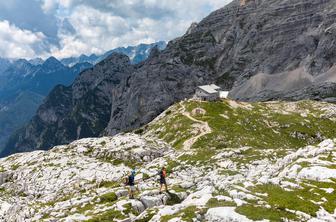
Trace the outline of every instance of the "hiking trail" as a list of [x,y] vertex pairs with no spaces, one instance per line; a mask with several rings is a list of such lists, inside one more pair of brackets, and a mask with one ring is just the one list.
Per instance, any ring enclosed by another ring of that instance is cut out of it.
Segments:
[[200,132],[198,135],[194,136],[187,140],[183,143],[183,149],[186,150],[190,150],[194,143],[200,138],[212,132],[212,130],[209,126],[207,122],[196,119],[190,115],[190,114],[186,109],[182,101],[180,104],[182,108],[182,115],[186,116],[186,117],[195,122],[199,124],[196,125],[195,123],[194,127]]

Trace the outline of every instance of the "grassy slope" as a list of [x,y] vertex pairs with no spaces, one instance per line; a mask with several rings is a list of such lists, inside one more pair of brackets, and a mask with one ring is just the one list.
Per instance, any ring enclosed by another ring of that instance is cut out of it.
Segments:
[[[319,143],[324,138],[334,138],[336,122],[333,115],[322,109],[332,110],[333,104],[305,101],[294,103],[277,102],[273,103],[257,103],[249,104],[230,101],[210,102],[187,101],[172,106],[159,117],[144,128],[136,130],[135,133],[141,134],[154,135],[172,144],[176,150],[175,154],[170,154],[163,158],[167,161],[170,189],[178,193],[196,191],[197,186],[195,183],[190,189],[182,188],[178,174],[171,173],[180,171],[197,172],[205,176],[210,172],[215,172],[215,177],[229,178],[237,181],[230,183],[224,187],[213,186],[215,190],[205,206],[189,206],[171,215],[161,216],[160,221],[165,222],[175,218],[180,218],[184,221],[193,221],[197,214],[204,215],[209,208],[234,206],[237,212],[253,220],[267,219],[271,221],[280,221],[284,218],[299,221],[303,218],[299,216],[294,211],[301,212],[314,217],[321,206],[331,214],[336,207],[336,192],[328,193],[323,188],[332,188],[336,190],[335,181],[321,182],[306,180],[294,180],[284,179],[300,186],[285,188],[278,185],[266,184],[259,184],[255,181],[250,182],[250,185],[246,185],[238,178],[257,160],[267,160],[273,163],[278,159],[306,145]],[[76,211],[66,213],[70,214],[77,213],[92,217],[89,221],[115,221],[122,220],[138,213],[134,212],[128,202],[124,207],[124,211],[118,211],[113,207],[119,201],[128,201],[127,194],[118,198],[115,192],[124,188],[121,181],[104,181],[87,190],[78,190],[78,194],[73,194],[54,201],[35,206],[43,209],[69,199],[93,197],[89,204],[74,207]],[[191,150],[183,150],[183,142],[200,133],[196,129],[195,122],[183,114],[183,106],[195,119],[207,122],[212,129],[212,133],[205,135],[193,144]],[[217,196],[230,196],[229,192],[235,190],[255,196],[259,199],[244,199],[244,204],[239,206],[232,200],[228,201],[217,199]],[[124,164],[133,168],[135,162],[128,162],[113,156],[97,157],[99,161],[116,165]],[[157,190],[156,179],[144,175],[144,182],[150,185],[143,191]],[[319,160],[331,163],[335,160],[336,152],[321,155]],[[151,208],[146,211],[148,215],[137,222],[149,221],[152,216],[156,214],[159,208]],[[231,167],[222,167],[217,164],[223,160],[233,161]],[[205,110],[204,115],[195,115],[193,111],[196,107]],[[83,155],[92,155],[97,148],[90,145],[89,149]],[[139,162],[138,169],[151,169],[153,165],[143,165]],[[237,151],[233,156],[217,157],[216,154],[227,154]],[[92,192],[98,188],[105,190],[104,194]],[[94,145],[105,147],[107,142],[103,141]],[[301,162],[302,166],[307,167],[313,165],[308,162]],[[61,167],[49,163],[44,167]],[[11,169],[17,169],[20,165],[12,165]],[[46,214],[44,219],[51,218],[50,214]],[[6,194],[6,190],[0,191],[1,194]],[[334,163],[327,167],[335,167]],[[4,169],[0,165],[0,172]],[[69,148],[69,152],[74,148]]]
[[[256,154],[260,154],[265,149],[278,149],[278,155],[283,157],[285,149],[296,149],[307,145],[316,144],[327,138],[333,138],[336,132],[336,123],[335,119],[325,117],[325,113],[320,108],[330,104],[311,101],[304,101],[293,103],[278,102],[274,103],[255,103],[249,104],[230,101],[208,102],[189,101],[183,103],[190,114],[196,108],[201,108],[207,112],[203,115],[192,115],[196,119],[208,122],[213,132],[200,138],[194,145],[193,148],[203,155],[205,151],[209,155],[217,150],[221,150],[227,148],[249,147],[256,148],[245,153],[247,158]],[[167,111],[163,118],[153,122],[146,127],[145,131],[155,135],[169,143],[177,149],[181,148],[184,141],[188,139],[195,134],[192,124],[194,122],[181,114],[181,104],[176,104]]]
[[[262,103],[255,103],[249,104],[230,101],[208,102],[189,101],[183,103],[189,113],[193,113],[194,108],[200,108],[206,111],[206,114],[192,115],[196,119],[208,122],[213,132],[200,138],[192,147],[192,151],[179,157],[178,162],[171,162],[172,167],[186,163],[200,163],[204,166],[211,164],[212,158],[223,150],[236,149],[240,147],[251,147],[230,160],[241,165],[247,164],[259,159],[275,159],[286,155],[290,152],[307,145],[316,144],[327,138],[334,138],[336,131],[336,122],[333,115],[329,116],[326,110],[330,109],[331,104],[312,101],[304,101],[289,103],[284,102]],[[236,208],[237,212],[245,215],[254,220],[267,219],[271,221],[279,221],[283,218],[298,220],[297,215],[285,209],[302,212],[315,217],[320,205],[316,203],[322,201],[324,209],[332,213],[336,207],[334,194],[327,194],[322,188],[335,188],[335,182],[328,183],[313,181],[304,181],[299,188],[289,191],[274,185],[264,185],[254,186],[249,189],[252,194],[261,193],[267,194],[267,197],[259,196],[262,200],[260,205],[253,201]],[[173,145],[176,149],[180,150],[184,141],[194,136],[192,121],[182,114],[182,107],[181,103],[173,106],[159,119],[154,121],[143,129],[145,133],[153,134]],[[233,175],[239,172],[225,170],[222,174]],[[269,208],[264,208],[265,203],[269,204]],[[227,202],[222,205],[227,207]]]

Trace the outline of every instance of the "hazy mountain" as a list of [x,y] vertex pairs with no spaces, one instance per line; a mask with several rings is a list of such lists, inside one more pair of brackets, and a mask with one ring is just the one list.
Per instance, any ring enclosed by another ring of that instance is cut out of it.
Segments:
[[29,120],[36,111],[40,104],[42,103],[44,96],[39,94],[28,91],[23,91],[18,94],[13,100],[2,105],[0,109],[0,150],[2,150],[6,141],[11,134]]
[[102,55],[91,54],[90,56],[84,55],[82,55],[78,57],[73,57],[62,59],[61,61],[64,65],[71,66],[77,63],[81,63],[86,62],[93,64],[97,64],[99,62],[103,60],[113,53],[120,53],[128,56],[133,64],[135,64],[145,60],[149,55],[150,51],[152,48],[157,46],[160,50],[163,50],[166,46],[166,42],[162,41],[159,42],[150,44],[142,44],[135,46],[122,47],[111,50],[107,52]]
[[5,81],[1,84],[0,89],[0,95],[8,94],[5,96],[10,96],[15,95],[23,91],[29,91],[43,95],[47,95],[50,90],[57,84],[71,84],[74,79],[76,75],[71,72],[71,69],[65,66],[54,57],[49,57],[43,64],[39,65],[34,65],[30,63],[26,60],[22,59],[15,61],[7,70],[3,72],[3,75],[7,77]]
[[20,59],[13,62],[6,70],[2,72],[0,86],[0,150],[2,150],[5,142],[13,132],[24,125],[34,114],[44,98],[54,86],[59,85],[57,84],[69,85],[73,82],[77,75],[84,70],[92,67],[92,65],[88,63],[80,63],[70,68],[65,66],[54,57],[50,57],[40,65],[38,61],[35,66],[31,61]]
[[336,6],[333,0],[301,0],[297,1],[279,0],[248,1],[247,6],[240,6],[238,0],[212,13],[197,25],[193,24],[186,34],[170,42],[165,50],[161,51],[154,49],[146,61],[133,65],[127,56],[114,54],[80,75],[70,87],[58,86],[48,96],[30,123],[17,134],[12,137],[6,148],[7,153],[39,149],[47,149],[55,145],[70,142],[79,138],[103,135],[111,135],[136,128],[149,122],[169,106],[176,102],[192,96],[197,85],[209,83],[216,83],[226,90],[232,90],[231,96],[236,99],[251,100],[261,100],[284,99],[290,100],[305,99],[334,100],[336,88],[334,67],[336,46],[335,42],[336,28],[334,21],[336,14]]
[[31,63],[33,65],[40,65],[44,63],[44,60],[40,58],[34,58],[36,59],[32,59],[27,62]]
[[5,71],[11,64],[11,63],[8,59],[0,58],[0,78],[1,76],[3,71]]

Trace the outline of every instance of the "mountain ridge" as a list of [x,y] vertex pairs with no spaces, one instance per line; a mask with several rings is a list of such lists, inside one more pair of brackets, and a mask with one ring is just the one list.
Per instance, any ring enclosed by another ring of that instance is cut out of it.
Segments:
[[124,54],[130,57],[132,63],[135,64],[140,62],[146,59],[148,56],[151,48],[156,47],[157,47],[161,50],[163,50],[166,46],[166,42],[162,41],[157,42],[149,44],[141,44],[134,46],[121,47],[110,50],[101,55],[92,54],[88,56],[83,54],[78,57],[72,57],[59,60],[65,65],[70,66],[80,62],[81,63],[86,62],[90,63],[94,65],[100,62],[105,59],[113,53],[117,53]]
[[[64,64],[56,58],[52,56],[45,60],[43,60],[38,58],[33,60],[19,59],[13,61],[5,60],[9,63],[7,68],[0,76],[1,81],[0,82],[0,109],[4,108],[8,111],[0,113],[1,125],[0,130],[5,130],[6,133],[2,133],[0,137],[0,149],[2,150],[5,142],[12,133],[20,127],[23,127],[33,116],[42,102],[41,98],[47,96],[54,86],[61,84],[68,86],[73,82],[79,73],[94,66],[90,62],[85,62],[86,57],[82,58],[83,61],[79,61],[70,67]],[[142,51],[158,45],[161,50],[165,45],[164,41],[152,44],[145,44],[134,47],[115,49],[121,51],[125,50],[134,51],[136,55],[140,54],[137,62],[139,62],[148,56],[150,54]],[[30,94],[30,102],[28,101],[19,100],[21,103],[27,105],[29,108],[26,113],[21,113],[23,116],[16,116],[16,114],[21,112],[15,108],[24,107],[16,102],[20,94],[25,92]],[[100,57],[104,56],[108,57],[113,50],[105,53],[103,56],[97,57],[98,61]],[[79,56],[78,60],[82,60]],[[35,94],[35,98],[31,97]],[[35,102],[39,100],[39,104]]]

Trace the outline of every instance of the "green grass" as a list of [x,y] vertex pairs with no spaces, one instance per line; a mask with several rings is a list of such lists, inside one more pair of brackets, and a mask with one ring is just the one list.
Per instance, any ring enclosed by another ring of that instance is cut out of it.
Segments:
[[[175,109],[174,111],[170,111],[168,115],[167,115],[156,123],[152,125],[151,123],[146,129],[147,130],[152,130],[159,138],[164,140],[169,143],[174,147],[177,149],[181,149],[182,148],[185,141],[193,136],[192,133],[193,128],[192,125],[194,122],[188,118],[183,115],[179,113]],[[175,108],[179,108],[179,105],[175,105],[178,106]]]
[[85,204],[85,206],[77,207],[77,209],[76,213],[83,214],[84,214],[88,211],[93,210],[95,206],[94,204],[88,203],[89,204]]
[[333,154],[331,151],[327,157],[325,157],[319,158],[322,160],[326,161],[333,162]]
[[102,141],[100,144],[104,147],[106,145],[106,141]]
[[268,197],[262,197],[268,204],[272,206],[272,209],[276,209],[285,213],[285,209],[289,209],[306,213],[314,217],[316,216],[316,212],[319,210],[319,206],[310,201],[313,200],[318,201],[317,196],[312,192],[309,187],[301,188],[303,189],[296,189],[292,191],[287,191],[276,185],[268,184],[264,185],[259,185],[253,188],[252,187],[252,191],[256,193],[266,193]]
[[[287,148],[298,148],[310,144],[320,142],[315,133],[319,132],[324,136],[328,138],[334,135],[336,131],[334,122],[328,119],[314,117],[314,116],[303,117],[298,113],[292,113],[288,115],[274,112],[262,103],[252,104],[253,108],[252,110],[241,108],[231,108],[227,102],[221,102],[199,103],[194,102],[189,104],[189,111],[197,107],[201,107],[208,112],[204,115],[197,118],[208,122],[213,131],[213,133],[206,136],[201,139],[196,146],[201,147],[211,146],[220,148],[248,146],[261,148],[265,147],[270,148],[286,147]],[[305,136],[302,138],[293,136],[296,132]],[[224,118],[220,116],[222,114],[228,115],[229,119]],[[308,119],[309,123],[304,120]]]
[[188,189],[182,188],[182,187],[178,185],[174,185],[170,188],[173,190],[177,192],[184,192],[188,191]]
[[155,211],[151,210],[153,211],[147,211],[146,215],[142,218],[140,219],[136,219],[135,222],[148,222],[152,219],[155,214]]
[[213,195],[230,196],[229,192],[227,190],[221,189],[223,190],[216,190],[214,193],[213,191]]
[[18,164],[14,164],[12,165],[11,166],[11,170],[15,170],[19,168],[21,166]]
[[[250,103],[251,109],[238,107],[238,108],[231,107],[228,101],[206,102],[189,101],[184,103],[190,114],[194,108],[201,108],[205,110],[206,114],[193,116],[197,119],[208,122],[213,132],[202,137],[192,146],[197,149],[211,148],[218,149],[248,146],[256,148],[275,148],[289,149],[302,147],[311,144],[315,144],[320,142],[322,138],[333,138],[336,133],[336,123],[331,119],[319,117],[323,113],[319,110],[313,107],[317,104],[324,104],[313,101],[303,101],[296,103],[297,110],[289,111],[287,115],[277,112],[266,103]],[[176,149],[180,149],[184,141],[191,137],[193,128],[191,124],[195,123],[177,111],[180,106],[178,103],[172,110],[172,114],[166,116],[157,122],[150,124],[149,128],[157,132],[159,137],[172,144]],[[301,117],[301,111],[308,109],[311,113],[306,117]],[[277,102],[275,106],[284,108],[287,103]],[[223,118],[223,114],[229,118]],[[316,135],[321,133],[321,137]]]
[[116,194],[117,193],[111,192],[100,196],[100,203],[111,203],[117,200],[118,198]]
[[166,169],[168,174],[172,173],[174,168],[178,167],[180,164],[178,161],[170,159],[169,160],[168,158],[167,163]]
[[236,208],[236,212],[247,217],[252,220],[262,220],[267,219],[267,220],[276,222],[281,221],[286,221],[283,219],[288,219],[295,220],[297,219],[295,214],[290,213],[283,210],[275,209],[273,208],[269,209],[261,206],[257,206],[247,205],[246,204]]
[[230,201],[219,200],[216,198],[212,198],[207,202],[206,207],[211,208],[221,207],[230,206],[236,206],[236,204],[234,202]]
[[[262,185],[258,185],[252,188],[250,188],[252,192],[267,194],[267,196],[259,196],[272,207],[269,209],[256,205],[256,203],[250,204],[246,204],[236,208],[236,212],[246,216],[252,220],[258,220],[267,219],[271,221],[282,221],[283,218],[294,220],[298,220],[295,215],[287,211],[286,209],[303,212],[316,218],[316,212],[322,207],[330,213],[333,213],[336,208],[336,193],[328,193],[320,188],[332,188],[336,190],[336,182],[322,182],[306,180],[301,185],[302,188],[294,189],[290,191],[285,190],[278,186],[270,184]],[[316,204],[311,201],[317,202],[321,202],[321,204]],[[325,197],[326,201],[322,201]]]
[[106,181],[104,180],[99,183],[99,188],[104,187],[111,188],[115,188],[120,186],[120,182],[112,181]]
[[[335,209],[336,209],[336,192],[335,194],[336,188],[336,181],[328,182],[323,182],[307,180],[300,186],[304,186],[303,187],[302,193],[304,193],[308,195],[308,197],[306,197],[306,195],[301,194],[304,198],[311,198],[316,201],[320,201],[324,198],[328,201],[322,201],[323,202],[321,205],[325,210],[332,214],[333,214]],[[334,192],[330,193],[325,192],[327,191],[320,189],[322,188],[326,188],[324,189],[330,188],[334,189]]]
[[306,168],[310,166],[312,164],[306,161],[302,161],[304,162],[300,162],[299,164],[302,168]]
[[122,212],[127,215],[132,214],[136,216],[140,215],[139,214],[136,210],[134,210],[131,203],[128,203],[122,206],[126,209]]
[[170,206],[181,203],[183,201],[178,197],[179,196],[173,193],[169,193],[169,197],[167,201],[166,205],[170,205]]
[[94,216],[90,219],[85,222],[109,222],[121,220],[127,218],[119,211],[114,210],[110,210],[98,215]]
[[224,169],[226,170],[221,170],[219,173],[220,175],[224,175],[233,176],[237,174],[240,174],[239,171],[230,170],[228,169]]
[[209,148],[205,149],[197,149],[194,154],[188,155],[190,154],[185,154],[179,157],[178,159],[181,161],[183,161],[192,164],[199,163],[206,164],[210,162],[211,162],[211,157],[212,157],[216,154],[216,150],[212,148]]
[[50,216],[50,214],[48,213],[45,214],[44,213],[40,219],[43,220],[48,219]]
[[191,206],[182,210],[175,214],[171,215],[162,216],[160,222],[167,222],[171,219],[179,217],[181,217],[183,221],[188,222],[193,222],[193,218],[197,217],[196,216],[197,208],[195,206]]

